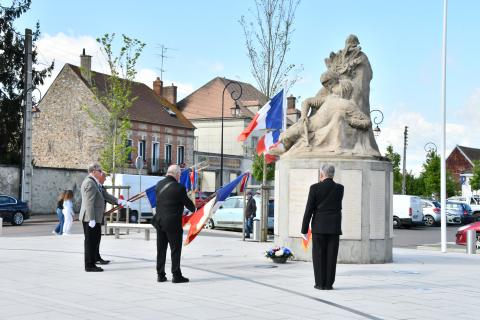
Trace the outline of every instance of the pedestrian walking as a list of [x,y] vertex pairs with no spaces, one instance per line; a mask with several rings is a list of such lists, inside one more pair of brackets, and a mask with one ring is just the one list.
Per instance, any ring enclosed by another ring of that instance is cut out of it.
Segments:
[[73,223],[74,218],[73,201],[73,191],[68,189],[65,193],[63,200],[63,209],[62,211],[64,219],[63,231],[63,235],[69,235],[71,234],[71,230]]
[[64,190],[59,193],[57,200],[56,214],[59,221],[52,233],[59,235],[62,235],[63,231],[64,220],[63,211],[63,199],[65,195],[65,191]]
[[245,238],[250,238],[250,233],[254,232],[253,231],[253,221],[256,216],[256,202],[253,196],[252,192],[248,192],[247,195],[246,213],[245,230]]
[[341,229],[342,209],[342,203],[344,192],[344,186],[334,182],[335,167],[330,164],[326,164],[321,167],[320,182],[312,185],[310,188],[302,225],[301,233],[303,238],[307,240],[308,229],[311,221],[312,239],[312,258],[314,271],[315,283],[314,288],[321,290],[332,290],[335,279],[337,258],[339,245],[339,237],[342,233]]
[[157,229],[157,282],[163,282],[167,281],[165,270],[166,254],[168,244],[171,252],[171,271],[173,276],[172,283],[182,283],[190,281],[182,275],[180,266],[183,230],[182,225],[182,216],[184,207],[193,212],[196,210],[195,205],[187,195],[185,187],[178,182],[180,178],[181,172],[179,165],[171,165],[167,170],[166,178],[157,183],[156,188],[156,213],[152,220],[152,225]]

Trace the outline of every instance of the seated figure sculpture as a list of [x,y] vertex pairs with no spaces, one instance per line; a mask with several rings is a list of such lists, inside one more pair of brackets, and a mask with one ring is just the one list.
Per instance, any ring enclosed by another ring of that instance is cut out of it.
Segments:
[[369,85],[372,75],[371,68],[367,58],[358,45],[358,39],[352,35],[347,38],[345,49],[336,53],[331,53],[329,58],[325,61],[328,69],[321,77],[322,88],[315,97],[306,99],[302,104],[302,112],[300,120],[280,135],[281,144],[268,153],[285,157],[307,157],[337,155],[371,157],[380,156],[373,134],[369,112]]

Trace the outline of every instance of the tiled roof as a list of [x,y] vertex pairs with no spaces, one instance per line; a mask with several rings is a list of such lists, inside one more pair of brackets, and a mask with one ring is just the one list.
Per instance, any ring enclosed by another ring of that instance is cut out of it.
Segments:
[[457,146],[461,152],[463,152],[468,159],[469,160],[472,162],[476,160],[480,160],[480,149],[473,148],[461,146]]
[[[193,129],[195,128],[191,122],[177,109],[177,107],[165,99],[155,94],[153,90],[146,85],[142,83],[132,81],[131,84],[132,92],[132,96],[137,98],[129,110],[130,120],[155,124]],[[102,73],[92,72],[92,80],[94,85],[100,93],[105,92],[107,81],[110,76]],[[86,85],[91,87],[81,74],[80,67],[68,64]]]
[[[176,104],[178,107],[188,119],[217,118],[221,118],[222,92],[230,80],[225,78],[216,77]],[[245,107],[255,105],[262,107],[268,101],[266,96],[250,84],[238,81],[242,88],[242,94],[238,101],[241,111],[241,116],[253,118],[254,114]],[[235,105],[231,95],[234,90],[238,91],[238,86],[234,85],[227,86],[224,98],[224,118],[232,118],[231,109]],[[236,91],[232,94],[236,97]]]

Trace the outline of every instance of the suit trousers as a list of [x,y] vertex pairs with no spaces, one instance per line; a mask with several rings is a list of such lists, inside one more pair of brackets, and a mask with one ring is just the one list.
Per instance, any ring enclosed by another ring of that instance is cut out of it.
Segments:
[[337,258],[339,246],[339,234],[324,234],[312,233],[312,256],[315,281],[315,285],[321,287],[332,287],[335,280]]
[[160,228],[157,228],[157,273],[160,277],[165,275],[165,267],[167,247],[168,243],[170,245],[171,257],[171,271],[173,276],[176,277],[182,276],[180,265],[182,245],[182,240],[183,232],[174,232],[176,233],[162,231]]
[[88,222],[83,222],[83,227],[85,239],[84,242],[84,248],[85,256],[84,254],[85,264],[85,268],[89,268],[94,267],[97,259],[97,251],[101,235],[101,225],[97,222],[94,228],[90,228]]

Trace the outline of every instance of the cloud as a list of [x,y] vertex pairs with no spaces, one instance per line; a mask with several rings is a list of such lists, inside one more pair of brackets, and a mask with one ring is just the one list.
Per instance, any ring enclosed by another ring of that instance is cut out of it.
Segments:
[[[55,60],[55,67],[52,73],[52,76],[46,79],[44,85],[40,86],[39,88],[43,96],[66,62],[75,65],[80,65],[80,55],[85,47],[86,54],[92,56],[92,70],[108,74],[110,73],[107,60],[95,38],[91,36],[81,35],[69,35],[62,33],[55,34],[57,35],[44,34],[36,43],[38,55],[39,68],[49,64]],[[147,68],[143,68],[137,72],[136,81],[144,83],[151,88],[153,82],[159,75],[155,70]],[[193,85],[186,83],[175,83],[178,89],[178,94],[179,100],[193,91]],[[164,83],[169,85],[173,82],[165,79]]]
[[52,76],[46,79],[44,84],[38,88],[44,94],[65,64],[68,63],[76,65],[80,65],[80,56],[85,47],[86,54],[92,56],[92,69],[104,73],[108,72],[108,66],[105,58],[101,52],[99,46],[94,37],[81,35],[73,36],[62,33],[55,34],[57,35],[43,34],[42,36],[36,43],[38,55],[39,69],[49,64],[53,61],[55,61],[55,67],[52,72]]
[[[433,142],[437,147],[438,152],[440,152],[441,144],[441,123],[432,121],[421,114],[404,105],[399,105],[391,114],[387,116],[384,122],[380,125],[381,133],[377,140],[381,153],[385,155],[386,147],[391,144],[396,152],[400,154],[403,159],[404,134],[404,128],[408,125],[407,156],[406,169],[416,174],[420,173],[422,169],[422,165],[425,160],[426,152],[423,147],[429,142]],[[476,147],[480,146],[478,139],[480,135],[480,123],[478,118],[480,101],[480,89],[476,89],[472,93],[461,112],[466,115],[462,117],[462,123],[451,122],[447,122],[446,127],[446,158],[456,145],[460,145],[472,147]]]

